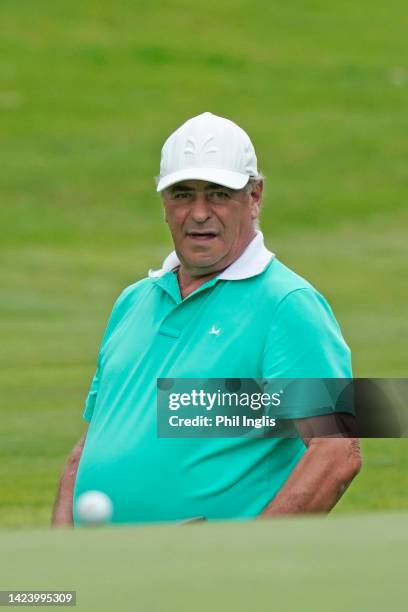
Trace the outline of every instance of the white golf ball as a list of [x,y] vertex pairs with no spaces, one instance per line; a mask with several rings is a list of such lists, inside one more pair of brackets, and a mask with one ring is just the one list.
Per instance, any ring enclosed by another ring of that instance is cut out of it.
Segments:
[[80,523],[88,525],[101,525],[109,522],[112,517],[113,511],[113,505],[111,500],[105,493],[98,491],[89,491],[80,495],[76,503],[76,509],[77,517]]

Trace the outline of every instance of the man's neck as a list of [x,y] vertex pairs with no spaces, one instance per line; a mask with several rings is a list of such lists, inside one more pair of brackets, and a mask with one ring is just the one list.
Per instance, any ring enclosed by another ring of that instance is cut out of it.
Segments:
[[213,278],[218,275],[221,271],[216,271],[209,274],[204,275],[200,276],[193,276],[181,265],[177,273],[177,278],[179,286],[182,299],[184,299],[205,283]]

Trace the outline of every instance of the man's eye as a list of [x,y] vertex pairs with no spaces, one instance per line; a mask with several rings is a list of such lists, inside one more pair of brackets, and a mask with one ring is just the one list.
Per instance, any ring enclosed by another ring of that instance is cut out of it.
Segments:
[[230,196],[228,192],[222,191],[213,191],[215,192],[210,192],[210,198],[215,199],[221,200],[224,199],[229,199]]
[[179,192],[174,194],[173,195],[173,199],[177,199],[181,200],[183,199],[187,199],[192,195],[188,192]]

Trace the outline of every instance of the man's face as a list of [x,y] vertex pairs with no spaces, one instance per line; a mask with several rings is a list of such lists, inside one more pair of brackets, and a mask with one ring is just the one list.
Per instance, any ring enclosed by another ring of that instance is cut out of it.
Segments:
[[218,185],[198,180],[188,180],[176,184],[163,191],[163,199],[165,211],[165,218],[171,232],[177,254],[182,264],[193,276],[206,275],[225,268],[241,255],[254,235],[254,220],[258,215],[262,192],[262,184],[258,184],[250,194],[242,190],[237,191]]

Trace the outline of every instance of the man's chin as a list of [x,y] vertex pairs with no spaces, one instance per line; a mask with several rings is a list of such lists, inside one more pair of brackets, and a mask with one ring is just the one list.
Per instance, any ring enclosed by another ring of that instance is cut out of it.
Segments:
[[196,262],[192,261],[188,262],[187,266],[190,271],[194,271],[194,275],[201,275],[210,274],[217,271],[217,262],[210,261],[205,262],[201,261]]
[[214,273],[221,269],[222,269],[219,258],[211,257],[197,257],[187,258],[183,257],[181,260],[183,266],[189,271],[192,276],[202,276]]

